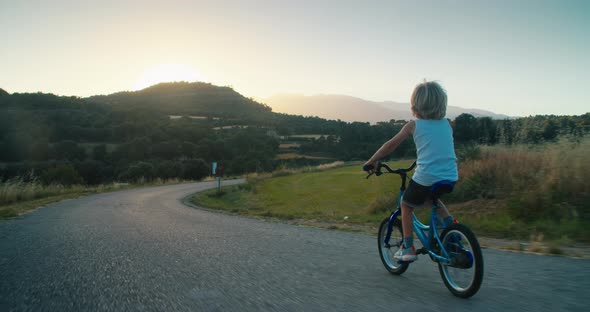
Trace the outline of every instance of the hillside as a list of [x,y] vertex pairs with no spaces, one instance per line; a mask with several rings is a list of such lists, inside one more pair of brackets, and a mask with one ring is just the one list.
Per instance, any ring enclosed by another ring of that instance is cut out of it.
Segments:
[[[71,96],[59,96],[48,93],[16,93],[0,92],[0,181],[14,178],[64,184],[83,182],[91,185],[116,181],[134,181],[138,179],[194,179],[210,172],[209,163],[218,162],[225,164],[227,174],[241,174],[245,172],[268,171],[280,165],[276,157],[279,147],[279,135],[288,135],[312,133],[337,135],[342,123],[315,118],[307,118],[274,113],[267,107],[241,95],[230,88],[201,83],[164,83],[135,92],[126,92],[82,98]],[[174,115],[217,117],[213,118],[169,118]],[[62,180],[54,181],[53,176],[57,176]],[[290,163],[303,163],[297,159]]]
[[[261,99],[262,102],[268,105],[276,112],[298,115],[311,116],[315,116],[327,119],[339,119],[343,121],[350,122],[358,121],[374,123],[393,119],[398,120],[408,120],[413,118],[409,109],[409,103],[401,103],[390,101],[378,102],[370,101],[359,98],[343,95],[321,95],[307,96],[300,94],[278,94],[267,98]],[[487,116],[496,119],[505,119],[510,117],[483,110],[473,109],[469,109],[453,106],[449,106],[447,110],[447,118],[453,119],[463,113],[468,113],[476,117],[483,117]]]
[[184,82],[176,82],[172,83],[161,83],[142,90],[120,92],[108,95],[93,96],[88,98],[89,102],[107,104],[115,109],[128,110],[138,109],[155,111],[171,115],[191,115],[235,117],[240,116],[248,116],[269,113],[270,108],[243,96],[229,87],[216,86],[208,83],[196,82],[192,83]]
[[[1,93],[0,98],[0,181],[17,177],[25,179],[44,177],[49,181],[55,170],[69,171],[72,181],[83,181],[89,184],[117,181],[129,181],[142,177],[147,179],[195,177],[210,170],[196,170],[214,162],[224,162],[228,174],[269,171],[282,166],[302,166],[324,162],[328,159],[343,160],[367,160],[383,143],[400,130],[402,124],[388,122],[371,125],[367,122],[353,123],[277,113],[273,113],[269,107],[242,96],[230,88],[200,83],[166,83],[135,92],[125,92],[87,98],[40,93]],[[456,145],[471,143],[492,144],[535,144],[554,141],[563,136],[578,141],[589,129],[590,114],[579,116],[537,116],[517,119],[495,120],[465,114],[453,121]],[[392,157],[413,157],[415,150],[411,138],[397,148]],[[383,106],[368,106],[362,111],[376,116],[386,113]],[[347,106],[334,107],[335,112],[344,111],[344,107],[354,107],[364,103],[358,98],[347,102],[340,98]],[[206,116],[217,118],[169,118],[173,115]]]

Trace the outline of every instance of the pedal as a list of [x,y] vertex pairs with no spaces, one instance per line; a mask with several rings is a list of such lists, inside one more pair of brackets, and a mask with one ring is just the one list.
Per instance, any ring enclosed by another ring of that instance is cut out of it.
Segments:
[[423,247],[416,250],[416,252],[417,256],[419,254],[427,254],[427,252],[425,248]]

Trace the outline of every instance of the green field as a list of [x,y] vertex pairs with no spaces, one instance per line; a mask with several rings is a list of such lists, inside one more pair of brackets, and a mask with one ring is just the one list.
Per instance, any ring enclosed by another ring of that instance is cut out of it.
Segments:
[[[394,206],[400,183],[399,175],[386,175],[365,179],[366,174],[360,170],[361,164],[326,170],[303,170],[306,172],[275,172],[272,177],[250,177],[247,184],[223,188],[220,194],[214,190],[194,195],[193,203],[201,206],[250,216],[269,217],[287,220],[317,222],[335,228],[360,225],[375,228]],[[468,225],[479,235],[490,237],[513,239],[535,240],[540,236],[542,240],[564,243],[589,242],[588,221],[582,218],[567,218],[556,220],[539,215],[525,220],[513,217],[510,202],[504,198],[467,200],[461,203],[450,197],[446,201],[452,214],[461,222]],[[416,210],[417,215],[423,222],[427,222],[430,209],[425,208]],[[391,162],[393,168],[408,166],[411,161]]]
[[[362,172],[359,164],[329,170],[291,174],[253,182],[250,178],[250,184],[224,188],[222,196],[213,191],[197,194],[194,199],[198,205],[230,211],[253,216],[267,216],[285,219],[301,219],[321,221],[363,224],[373,225],[380,221],[388,212],[384,211],[375,211],[370,208],[372,203],[382,196],[394,198],[398,192],[400,182],[398,176],[390,175],[377,178],[365,179],[366,174]],[[390,163],[394,166],[408,166],[410,161]]]

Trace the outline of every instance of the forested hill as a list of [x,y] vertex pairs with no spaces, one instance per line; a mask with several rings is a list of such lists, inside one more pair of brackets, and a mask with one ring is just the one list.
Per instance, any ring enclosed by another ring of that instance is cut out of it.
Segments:
[[[400,130],[406,121],[393,120],[372,125],[367,122],[348,122],[274,113],[268,107],[245,97],[228,87],[220,87],[203,83],[164,83],[137,92],[121,92],[109,95],[86,98],[39,93],[9,93],[0,89],[0,181],[16,178],[25,179],[40,179],[47,183],[80,183],[95,184],[114,181],[133,181],[138,179],[171,178],[197,179],[209,174],[211,162],[222,162],[228,174],[269,171],[282,166],[300,165],[338,160],[367,160],[381,145]],[[462,114],[453,121],[456,147],[469,144],[534,144],[552,141],[564,136],[576,140],[590,132],[590,113],[579,116],[538,116],[516,119],[494,120],[488,117],[477,118],[468,114]],[[392,157],[413,157],[415,149],[411,138],[398,147]]]
[[128,110],[134,110],[138,109],[159,112],[170,115],[184,115],[218,117],[228,117],[247,116],[251,117],[265,115],[271,112],[271,108],[243,96],[229,87],[216,86],[209,83],[195,82],[191,83],[185,82],[176,82],[172,83],[161,83],[142,90],[120,92],[108,95],[95,96],[88,98],[89,102],[109,105],[115,109]]
[[269,108],[245,97],[229,88],[200,83],[166,83],[135,92],[125,92],[88,98],[40,93],[11,93],[0,91],[0,182],[7,179],[40,180],[46,183],[80,183],[95,184],[113,181],[133,181],[137,179],[171,178],[198,179],[210,173],[210,164],[215,161],[224,164],[227,174],[271,170],[280,164],[277,155],[279,147],[279,135],[306,134],[321,134],[337,136],[344,123],[312,117],[293,116],[273,113]]

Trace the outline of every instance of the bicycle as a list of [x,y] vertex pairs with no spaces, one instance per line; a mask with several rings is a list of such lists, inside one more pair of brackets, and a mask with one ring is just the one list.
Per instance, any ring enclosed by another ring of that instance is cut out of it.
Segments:
[[[445,226],[437,214],[438,200],[443,194],[450,193],[453,189],[455,183],[448,181],[440,181],[432,186],[432,198],[433,203],[429,226],[421,223],[413,212],[413,229],[423,246],[415,251],[417,255],[428,254],[432,261],[436,262],[445,285],[453,295],[463,298],[469,298],[478,292],[483,280],[483,258],[480,246],[476,237],[468,227],[455,221],[449,226]],[[406,187],[407,174],[417,165],[415,161],[409,168],[392,170],[387,164],[380,163],[374,173],[379,176],[384,173],[380,169],[385,168],[387,172],[400,175],[402,181],[397,202],[397,209],[382,221],[379,227],[378,238],[378,249],[382,263],[389,272],[395,275],[402,275],[408,268],[411,263],[396,260],[393,256],[403,243],[403,233],[401,219],[401,200]],[[363,171],[369,171],[374,168],[365,166]],[[367,175],[368,179],[373,173]]]

